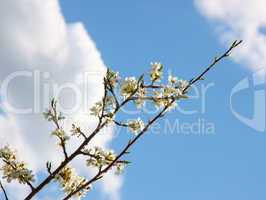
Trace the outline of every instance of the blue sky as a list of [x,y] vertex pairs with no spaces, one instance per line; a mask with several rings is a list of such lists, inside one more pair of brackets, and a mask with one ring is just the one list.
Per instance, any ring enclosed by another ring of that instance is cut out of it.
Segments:
[[[266,165],[265,155],[266,151],[266,135],[250,128],[236,119],[231,112],[229,103],[231,89],[241,80],[252,75],[252,71],[247,69],[243,63],[237,64],[230,60],[226,60],[214,70],[208,74],[204,83],[215,83],[214,87],[210,89],[207,95],[207,105],[205,114],[199,113],[188,116],[180,113],[171,113],[169,119],[173,121],[177,119],[184,122],[193,122],[202,117],[207,121],[215,123],[215,135],[202,136],[173,134],[150,134],[143,138],[134,148],[130,157],[133,163],[126,171],[122,194],[122,199],[130,200],[137,199],[178,199],[187,200],[198,199],[211,200],[238,199],[245,200],[265,198],[266,175],[265,171]],[[151,61],[160,61],[176,75],[188,79],[200,72],[213,57],[226,49],[226,45],[220,43],[213,23],[209,23],[199,12],[192,1],[181,0],[177,1],[170,0],[166,1],[96,1],[92,2],[77,0],[75,1],[61,1],[63,12],[68,22],[82,21],[91,35],[101,53],[106,65],[126,76],[137,75],[147,70]],[[235,109],[248,116],[252,116],[253,88],[237,95],[234,100]],[[199,109],[200,100],[193,100],[184,104]]]
[[[184,79],[190,79],[202,71],[211,62],[213,58],[226,50],[230,42],[236,39],[243,39],[244,43],[234,51],[234,55],[220,63],[191,94],[198,97],[180,103],[180,107],[187,111],[196,111],[192,114],[185,114],[179,111],[169,113],[166,120],[159,122],[159,129],[150,132],[134,146],[128,158],[132,163],[126,170],[123,176],[124,181],[120,194],[122,200],[172,199],[193,200],[238,200],[265,199],[266,173],[266,165],[265,102],[265,83],[253,86],[254,80],[263,80],[263,76],[252,79],[253,74],[259,69],[265,69],[266,56],[265,15],[265,0],[244,1],[233,0],[198,0],[192,1],[176,0],[96,1],[59,1],[64,18],[62,18],[57,1],[51,0],[42,1],[32,0],[11,0],[0,3],[0,65],[0,84],[8,74],[21,70],[38,70],[49,72],[56,83],[73,82],[77,85],[75,78],[79,72],[100,70],[107,66],[119,72],[121,76],[137,76],[150,70],[150,62],[159,61],[165,65],[166,74],[170,72]],[[38,174],[39,179],[43,178],[42,168],[47,160],[58,159],[54,143],[46,132],[52,128],[44,122],[40,115],[28,115],[18,116],[8,112],[3,117],[0,110],[0,145],[4,142],[13,142],[20,152],[26,153],[25,160],[31,161],[30,165]],[[23,107],[33,105],[32,83],[23,79],[11,85],[9,94],[13,104]],[[86,199],[111,200],[110,196],[101,190],[116,190],[117,178],[111,178],[103,188],[98,184]],[[109,138],[100,144],[107,147],[110,143],[115,150],[120,150],[128,137],[128,132],[120,132],[116,139]],[[90,82],[89,92],[93,94],[86,101],[91,102],[100,97],[99,81],[97,77]],[[166,126],[174,126],[177,122],[181,126],[201,126],[201,132],[196,134],[191,131],[175,129],[172,133]],[[50,200],[49,195],[54,197],[56,189],[53,185],[38,196],[40,200]],[[246,85],[240,80],[249,80],[250,87],[234,92],[231,106],[230,101],[231,93],[236,86],[244,87]],[[10,195],[18,196],[16,200],[20,200],[22,194],[17,187],[13,186],[8,189]],[[212,134],[205,134],[209,125],[214,127]],[[71,97],[65,95],[64,101],[71,104]],[[246,118],[255,119],[250,127]],[[79,113],[72,118],[81,118]],[[45,79],[41,84],[50,82]],[[123,114],[122,119],[130,116]],[[85,28],[76,22],[81,22]],[[205,93],[203,89],[209,86]],[[96,45],[97,49],[93,46],[93,41]],[[262,126],[262,130],[257,129]]]

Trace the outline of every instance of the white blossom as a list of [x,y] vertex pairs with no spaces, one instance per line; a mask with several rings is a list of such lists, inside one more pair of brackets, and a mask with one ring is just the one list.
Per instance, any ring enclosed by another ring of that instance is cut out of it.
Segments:
[[80,127],[78,127],[74,124],[72,124],[72,129],[69,131],[73,134],[70,135],[79,137],[81,132],[81,131]]
[[135,103],[137,107],[137,108],[141,108],[145,103],[145,98],[144,100],[146,93],[146,92],[145,88],[140,88],[136,94],[136,98],[137,98],[135,101]]
[[130,130],[131,131],[135,134],[137,134],[141,131],[142,131],[144,127],[144,123],[139,117],[138,119],[129,121],[128,124],[128,126]]
[[117,72],[111,71],[113,70],[108,70],[107,73],[107,79],[112,88],[114,88],[117,84],[120,77],[119,78],[119,73]]
[[[58,181],[61,186],[66,194],[70,194],[75,191],[81,186],[85,183],[86,183],[86,179],[83,177],[78,176],[76,172],[75,173],[75,169],[68,166],[66,166],[55,176],[55,180]],[[79,199],[85,195],[91,188],[90,184],[89,186],[87,186],[87,187],[75,194],[75,196]]]
[[[64,130],[60,128],[61,129],[58,129],[54,130],[51,134],[55,136],[56,136],[62,140],[62,142],[66,143],[65,142],[71,138],[67,135],[66,134]],[[62,145],[60,140],[59,146],[60,145]]]
[[116,173],[119,174],[122,172],[125,166],[126,165],[130,163],[127,161],[115,161],[117,157],[117,155],[111,150],[105,150],[100,147],[95,147],[88,150],[85,150],[85,155],[86,153],[89,157],[89,159],[87,159],[87,166],[90,166],[95,167],[99,169],[109,166],[111,163],[116,169]]
[[185,80],[180,80],[182,79],[178,80],[177,85],[179,89],[183,91],[189,84],[189,82]]
[[91,113],[89,113],[93,116],[99,117],[102,113],[102,109],[104,109],[104,110],[105,114],[108,113],[112,113],[114,111],[115,107],[115,101],[113,96],[107,96],[106,95],[105,100],[104,108],[103,107],[103,100],[95,103],[93,107],[90,110]]
[[100,116],[101,112],[102,112],[102,108],[103,106],[101,100],[100,102],[96,102],[92,108],[90,110],[91,113],[90,114],[97,117]]
[[163,72],[163,65],[161,63],[157,62],[153,63],[151,63],[152,70],[151,68],[150,77],[152,82],[159,81],[161,80]]
[[168,77],[168,82],[173,85],[177,83],[178,80],[177,77],[170,75]]
[[101,148],[99,147],[95,147],[91,149],[87,151],[87,152],[90,157],[87,161],[87,165],[89,166],[93,166],[98,168],[101,167],[105,166],[109,164],[115,160],[116,156],[113,151],[105,151]]
[[173,103],[169,106],[169,105],[173,99],[176,95],[177,94],[177,90],[176,88],[167,86],[160,91],[155,91],[154,94],[154,100],[155,106],[160,107],[158,108],[168,106],[170,107],[167,109],[170,110],[176,107],[176,103]]
[[6,146],[0,149],[0,158],[1,158],[3,162],[3,167],[2,165],[1,169],[3,172],[3,178],[7,179],[8,182],[11,182],[13,180],[18,180],[19,183],[25,184],[28,182],[32,182],[34,181],[34,177],[31,170],[27,169],[26,167],[26,163],[18,161],[17,159],[16,152],[9,147],[10,146]]
[[138,86],[138,85],[137,81],[135,77],[128,77],[122,82],[121,89],[121,95],[125,98],[129,97],[133,92],[135,92]]

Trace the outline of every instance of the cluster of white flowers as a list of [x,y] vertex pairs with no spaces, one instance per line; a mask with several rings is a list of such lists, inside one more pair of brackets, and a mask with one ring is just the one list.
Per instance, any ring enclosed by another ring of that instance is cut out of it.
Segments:
[[0,149],[0,158],[1,158],[3,162],[3,167],[2,165],[1,169],[3,172],[3,178],[7,179],[8,182],[12,182],[10,181],[15,180],[19,181],[19,183],[24,184],[29,183],[27,182],[32,182],[34,181],[34,177],[31,170],[30,170],[26,168],[26,164],[23,162],[19,162],[17,159],[16,152],[9,147],[10,146],[6,146]]
[[62,145],[61,141],[64,143],[71,138],[66,134],[64,130],[60,128],[61,129],[56,129],[50,134],[56,136],[61,140],[59,144],[60,145]]
[[107,73],[107,77],[106,77],[108,81],[112,88],[114,88],[117,84],[120,77],[119,78],[119,73],[117,72],[111,71],[113,70],[108,69]]
[[137,91],[136,96],[138,98],[134,101],[137,108],[139,108],[143,107],[145,103],[145,98],[144,100],[146,93],[146,92],[145,88],[141,88]]
[[189,84],[189,82],[185,80],[180,80],[182,79],[178,80],[177,80],[175,88],[176,88],[175,98],[178,100],[179,99],[187,99],[188,97],[184,91],[187,87]]
[[176,84],[178,80],[177,77],[170,75],[168,77],[168,81],[170,85],[175,85]]
[[133,92],[135,92],[138,86],[138,83],[135,77],[127,77],[122,83],[120,90],[121,90],[121,95],[125,98],[129,97]]
[[100,102],[96,102],[92,108],[90,109],[91,113],[89,113],[93,116],[99,117],[101,113],[103,108],[102,109],[103,106],[102,101],[98,101]]
[[[99,147],[95,147],[90,149],[85,151],[85,152],[89,157],[89,159],[87,161],[87,166],[92,166],[100,169],[101,168],[105,166],[107,166],[114,162],[117,156],[116,155],[112,150],[103,150],[103,149]],[[116,173],[119,174],[122,172],[126,164],[128,164],[128,162],[124,161],[122,162],[118,161],[114,163],[113,166],[116,167]]]
[[144,122],[139,118],[135,120],[131,120],[128,122],[128,126],[130,130],[131,131],[135,134],[137,134],[141,131],[143,130],[144,126]]
[[157,62],[153,63],[151,63],[152,70],[151,68],[150,77],[152,82],[159,81],[161,80],[163,72],[163,65],[161,63]]
[[[43,111],[43,115],[46,120],[50,121],[57,120],[57,121],[64,120],[65,118],[61,112],[58,113],[56,117],[54,112],[53,114],[53,112],[52,109],[47,109],[44,113]],[[54,107],[56,104],[53,104]]]
[[[169,105],[173,98],[177,100],[183,98],[188,98],[186,94],[185,95],[184,90],[188,85],[189,84],[188,82],[184,80],[180,80],[175,77],[169,74],[168,81],[169,84],[161,88],[161,90],[156,90],[152,93],[154,93],[154,101],[156,106],[159,107],[163,107]],[[170,110],[176,107],[176,103],[173,103],[169,108],[168,110]]]
[[116,156],[113,151],[104,151],[102,148],[98,147],[94,147],[87,152],[90,157],[87,161],[87,165],[89,166],[93,166],[98,168],[104,166],[108,165],[109,164],[115,160]]
[[[105,101],[104,107],[102,101],[101,102],[97,102],[90,110],[91,111],[90,115],[97,117],[102,117],[102,113],[103,114],[103,118],[106,120],[107,124],[113,124],[114,120],[115,117],[114,112],[116,106],[115,101],[113,96],[106,96]],[[102,110],[103,108],[104,110],[104,111]],[[73,130],[74,132],[76,131],[74,130]]]
[[169,74],[168,79],[169,85],[174,87],[178,90],[177,93],[177,94],[182,95],[184,95],[183,92],[187,87],[189,84],[189,82],[185,80],[179,79],[177,77],[170,75]]
[[[86,183],[86,179],[83,177],[78,176],[76,172],[75,173],[75,169],[68,166],[66,166],[55,176],[55,180],[58,181],[61,186],[66,194],[70,194],[75,191],[79,188],[84,184]],[[91,189],[91,186],[87,186],[87,187],[82,190],[81,190],[74,195],[79,199],[82,197],[84,197],[87,192]]]
[[[168,76],[168,83],[159,85],[153,83],[160,81],[163,75],[163,66],[160,62],[156,62],[151,64],[151,69],[150,76],[152,83],[147,85],[144,84],[144,78],[142,81],[138,81],[135,77],[128,77],[124,79],[121,83],[119,88],[121,96],[125,99],[132,95],[134,92],[133,100],[137,108],[142,108],[145,104],[147,100],[153,100],[154,105],[160,108],[165,106],[169,106],[169,104],[173,99],[177,100],[183,98],[187,98],[186,94],[184,94],[184,89],[189,85],[188,81],[180,80],[176,77],[171,75]],[[114,90],[115,85],[117,85],[119,78],[118,73],[108,70],[106,78],[111,88],[106,88],[113,94],[109,97],[107,92],[106,101],[103,107],[103,101],[96,102],[90,110],[91,111],[91,115],[95,116],[100,117],[102,113],[108,123],[113,122],[115,116],[113,112],[115,110],[117,103],[117,99],[120,97],[115,97]],[[138,132],[142,125],[142,124],[139,120],[130,122],[130,130],[135,133]],[[172,109],[176,106],[176,102],[171,104],[168,110]]]
[[[166,88],[162,88],[161,91],[154,91],[154,100],[155,106],[160,107],[158,108],[168,106],[172,100],[172,99],[177,93],[177,89],[176,89],[173,87],[164,87]],[[168,110],[173,109],[175,106],[176,108],[176,103],[173,103],[169,108]]]
[[181,79],[177,81],[177,86],[180,91],[183,91],[186,87],[187,89],[187,87],[189,84],[189,82],[185,80],[181,80]]
[[81,131],[80,127],[79,127],[74,124],[72,124],[72,129],[69,131],[73,134],[70,135],[75,136],[79,137],[81,135]]
[[[113,96],[106,96],[105,100],[104,109],[104,114],[107,115],[108,115],[108,114],[113,112],[115,108],[115,101]],[[91,113],[89,113],[93,116],[100,117],[102,113],[103,105],[103,101],[98,101],[100,102],[96,102],[92,108],[90,109]]]

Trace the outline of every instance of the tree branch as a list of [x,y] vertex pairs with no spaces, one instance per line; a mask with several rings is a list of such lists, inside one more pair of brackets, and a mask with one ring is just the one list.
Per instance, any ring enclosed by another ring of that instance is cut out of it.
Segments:
[[[173,97],[168,97],[172,99],[171,100],[168,105],[165,106],[164,109],[151,120],[148,123],[144,128],[134,139],[129,141],[129,142],[120,153],[113,162],[108,165],[105,169],[101,170],[90,180],[85,183],[85,184],[78,188],[74,191],[66,196],[63,200],[67,200],[71,198],[71,197],[87,187],[94,182],[102,178],[104,173],[108,172],[123,155],[127,153],[131,146],[138,141],[139,138],[141,138],[153,123],[158,119],[164,116],[165,111],[177,100]],[[199,75],[195,78],[190,81],[188,85],[184,88],[183,93],[185,94],[190,87],[197,82],[202,79],[204,75],[220,61],[224,58],[229,56],[232,50],[240,44],[243,42],[241,41],[235,41],[226,52],[219,57],[214,59],[214,61]],[[129,101],[135,98],[132,95],[125,101]],[[123,126],[125,125],[115,121],[114,121],[116,125]],[[157,88],[153,83],[152,84],[147,87],[156,88]]]
[[[108,122],[103,120],[105,116],[104,115],[105,103],[107,92],[108,87],[107,86],[108,82],[104,78],[104,84],[105,88],[103,100],[103,109],[100,117],[99,118],[99,123],[95,129],[70,156],[66,156],[65,160],[42,182],[24,199],[29,200],[34,196],[56,176],[60,171],[78,155],[82,154],[82,151],[96,135]],[[106,168],[100,169],[98,173],[90,180],[76,190],[63,199],[66,200],[70,198],[81,190],[85,188],[94,182],[102,178],[102,176],[112,168],[114,164],[118,162],[121,157],[127,153],[129,148],[143,135],[156,120],[164,116],[165,111],[177,100],[171,96],[171,101],[161,110],[159,114],[149,121],[142,131],[132,140],[129,141],[129,142],[120,153],[113,162],[109,164]],[[213,62],[198,76],[190,81],[186,88],[183,91],[185,94],[189,88],[194,84],[203,78],[203,76],[221,60],[226,57],[228,57],[232,50],[243,41],[235,41],[230,47],[227,51],[218,58],[215,58]],[[132,100],[132,97],[137,93],[139,89],[143,84],[143,74],[138,80],[138,85],[135,91],[134,91],[120,104],[116,100],[117,105],[113,114],[113,115],[117,113],[122,107]],[[153,82],[151,87],[155,87]]]

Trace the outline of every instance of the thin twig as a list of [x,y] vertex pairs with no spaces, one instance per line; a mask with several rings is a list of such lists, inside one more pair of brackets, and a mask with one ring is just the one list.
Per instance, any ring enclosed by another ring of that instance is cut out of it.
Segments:
[[1,180],[0,182],[0,186],[4,194],[5,198],[5,200],[9,200],[5,189],[4,186],[3,187]]
[[234,41],[227,51],[225,53],[218,57],[215,57],[212,63],[200,74],[196,77],[192,79],[191,80],[189,84],[187,86],[183,91],[185,93],[187,92],[188,88],[189,88],[194,84],[200,80],[202,80],[205,74],[211,69],[219,62],[224,58],[229,56],[233,49],[240,45],[242,42],[242,40],[238,41],[237,39],[236,41]]
[[119,126],[124,127],[128,127],[129,125],[125,123],[119,122],[115,120],[113,120],[114,123]]

